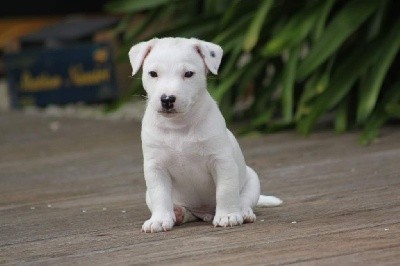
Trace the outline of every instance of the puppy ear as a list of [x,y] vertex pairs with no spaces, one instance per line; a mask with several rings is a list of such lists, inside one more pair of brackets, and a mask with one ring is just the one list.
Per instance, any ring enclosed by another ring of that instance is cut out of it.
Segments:
[[210,42],[203,41],[196,39],[192,38],[195,42],[195,47],[198,53],[200,54],[204,61],[206,66],[212,73],[216,75],[218,74],[218,70],[220,65],[223,53],[223,52],[222,48],[218,45]]
[[146,42],[141,42],[133,46],[132,47],[129,52],[129,57],[130,63],[132,67],[132,76],[136,74],[142,65],[146,56],[150,53],[151,49],[154,45],[156,39],[153,39]]

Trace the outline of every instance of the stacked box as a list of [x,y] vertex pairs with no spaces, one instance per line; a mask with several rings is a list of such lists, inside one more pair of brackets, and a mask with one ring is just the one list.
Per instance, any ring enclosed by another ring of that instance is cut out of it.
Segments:
[[50,104],[63,104],[73,102],[97,102],[116,98],[118,94],[115,78],[111,47],[106,44],[91,43],[87,44],[76,44],[71,46],[59,48],[34,49],[6,56],[7,74],[9,84],[12,106],[17,107],[23,105],[31,105],[44,106]]

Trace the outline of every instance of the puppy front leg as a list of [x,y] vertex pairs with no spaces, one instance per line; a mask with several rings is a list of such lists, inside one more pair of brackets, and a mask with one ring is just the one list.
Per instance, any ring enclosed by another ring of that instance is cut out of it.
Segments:
[[175,215],[173,211],[173,206],[171,193],[172,189],[170,176],[164,171],[153,166],[149,166],[145,164],[144,172],[149,200],[148,204],[151,211],[152,215],[150,219],[144,222],[142,229],[143,232],[155,232],[166,231],[171,230],[175,222]]
[[214,226],[221,226],[225,227],[229,226],[240,225],[243,223],[243,217],[241,213],[240,201],[239,192],[239,173],[238,168],[236,164],[233,159],[229,160],[217,160],[215,164],[214,175],[214,179],[216,186],[216,213],[213,222]]

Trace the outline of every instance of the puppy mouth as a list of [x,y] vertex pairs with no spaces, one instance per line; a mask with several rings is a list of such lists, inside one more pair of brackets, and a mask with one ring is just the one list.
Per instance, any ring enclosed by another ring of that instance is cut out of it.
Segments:
[[158,113],[165,115],[171,115],[181,113],[175,110],[177,109],[166,109],[164,108],[158,111]]

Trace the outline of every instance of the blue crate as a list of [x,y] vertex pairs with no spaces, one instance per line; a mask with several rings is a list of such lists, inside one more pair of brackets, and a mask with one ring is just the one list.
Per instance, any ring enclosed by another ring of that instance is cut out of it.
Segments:
[[93,43],[75,44],[67,47],[57,48],[56,49],[44,48],[23,51],[19,53],[7,55],[5,59],[12,106],[17,107],[29,105],[45,106],[49,104],[63,104],[75,102],[84,102],[88,103],[97,102],[114,99],[118,98],[118,90],[115,77],[112,50],[108,44]]

